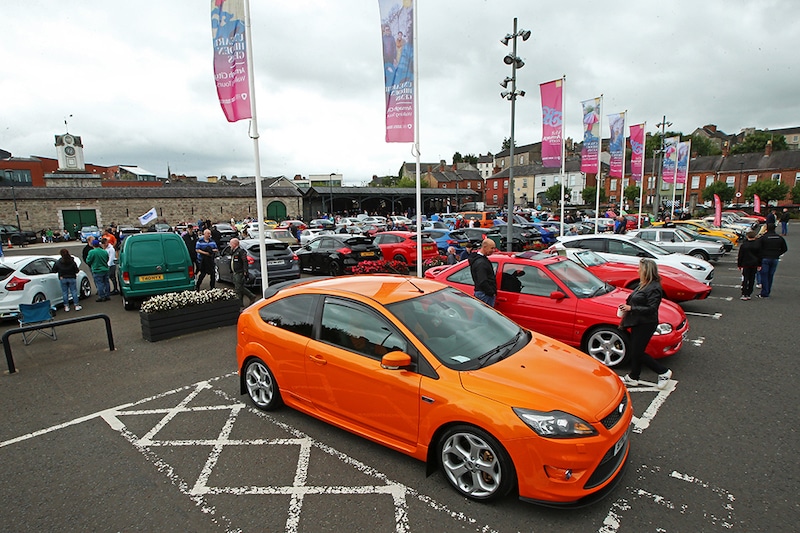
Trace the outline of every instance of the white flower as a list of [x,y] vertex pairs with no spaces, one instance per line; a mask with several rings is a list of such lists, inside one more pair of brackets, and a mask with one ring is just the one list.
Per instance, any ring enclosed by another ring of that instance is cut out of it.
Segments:
[[202,304],[234,299],[237,297],[235,291],[231,289],[226,288],[224,289],[215,289],[204,291],[187,291],[163,294],[151,297],[141,305],[141,312],[149,314],[164,311],[189,307]]

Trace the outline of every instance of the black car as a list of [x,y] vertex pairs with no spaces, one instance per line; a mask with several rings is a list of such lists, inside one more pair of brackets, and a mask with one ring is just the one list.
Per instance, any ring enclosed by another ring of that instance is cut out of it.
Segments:
[[374,244],[371,237],[363,235],[355,235],[337,234],[317,237],[297,251],[301,270],[308,270],[312,272],[322,272],[334,276],[349,272],[361,261],[383,259],[380,248]]
[[[228,223],[217,223],[212,226],[219,234],[217,238],[217,244],[219,248],[228,244],[232,238],[239,237],[239,233],[237,229]],[[212,234],[214,233],[212,230]]]
[[468,240],[476,247],[480,247],[483,240],[490,237],[495,243],[498,249],[505,250],[506,240],[505,234],[500,232],[496,226],[491,228],[462,228],[451,232],[451,237],[461,240]]
[[[300,278],[300,270],[298,264],[298,259],[286,243],[272,239],[265,239],[268,281],[271,284]],[[257,239],[240,240],[240,247],[247,252],[248,272],[249,276],[244,283],[249,287],[261,287],[260,245]],[[215,258],[217,280],[232,283],[231,258],[232,251],[229,245],[220,248],[220,252]]]
[[9,241],[14,245],[32,244],[39,242],[34,231],[21,230],[18,226],[9,224],[0,224],[0,237],[5,246]]

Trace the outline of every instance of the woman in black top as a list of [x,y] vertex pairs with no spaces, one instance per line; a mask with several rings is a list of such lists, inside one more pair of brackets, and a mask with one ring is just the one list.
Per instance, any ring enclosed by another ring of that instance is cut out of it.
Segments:
[[69,296],[72,295],[73,303],[77,312],[83,308],[79,305],[79,295],[77,285],[77,275],[80,270],[76,262],[67,249],[61,249],[60,252],[61,257],[54,264],[52,271],[57,274],[61,285],[63,306],[65,312],[69,312],[70,308],[69,303]]
[[639,268],[640,284],[628,297],[626,303],[619,306],[624,315],[621,322],[621,328],[630,328],[630,341],[631,367],[630,373],[622,378],[623,382],[629,386],[638,386],[641,369],[643,364],[658,374],[657,387],[664,390],[673,373],[645,352],[646,347],[659,324],[658,313],[663,293],[656,263],[651,259],[643,258],[640,262]]

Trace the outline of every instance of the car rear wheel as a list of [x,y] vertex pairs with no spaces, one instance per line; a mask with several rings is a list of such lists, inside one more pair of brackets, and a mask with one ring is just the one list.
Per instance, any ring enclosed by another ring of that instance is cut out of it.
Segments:
[[267,365],[260,360],[253,358],[246,364],[244,374],[244,379],[248,395],[253,404],[258,408],[265,411],[272,410],[282,405],[282,400],[277,382]]
[[333,277],[338,276],[342,274],[342,268],[340,264],[334,260],[330,260],[328,267],[328,274]]
[[628,354],[627,350],[629,343],[627,334],[618,328],[614,328],[609,326],[602,326],[592,330],[587,336],[583,347],[583,351],[608,367],[614,367],[622,363],[626,358]]
[[47,299],[44,293],[36,293],[32,299],[32,303],[38,303],[46,300]]
[[692,251],[689,255],[707,261],[709,260],[709,256],[705,251],[701,250],[694,250],[696,251]]
[[401,254],[396,254],[393,259],[396,261],[406,263],[408,262],[405,257]]
[[126,310],[131,311],[129,310],[134,310],[136,307],[136,302],[133,300],[127,297],[123,294],[122,296],[122,300],[125,311]]
[[84,278],[81,282],[79,292],[79,299],[85,299],[91,297],[91,285],[88,278]]
[[514,466],[506,451],[495,438],[480,428],[464,425],[457,425],[447,430],[439,442],[439,455],[440,465],[447,481],[462,495],[472,500],[487,501],[503,497],[516,485],[516,476]]

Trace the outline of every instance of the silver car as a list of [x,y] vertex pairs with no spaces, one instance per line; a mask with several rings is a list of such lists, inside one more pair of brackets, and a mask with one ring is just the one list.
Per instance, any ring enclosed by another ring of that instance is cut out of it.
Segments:
[[659,227],[651,227],[647,228],[628,232],[628,234],[650,242],[662,248],[671,252],[681,253],[702,259],[707,261],[720,259],[723,255],[725,251],[724,246],[717,242],[698,240],[686,232],[679,228]]

